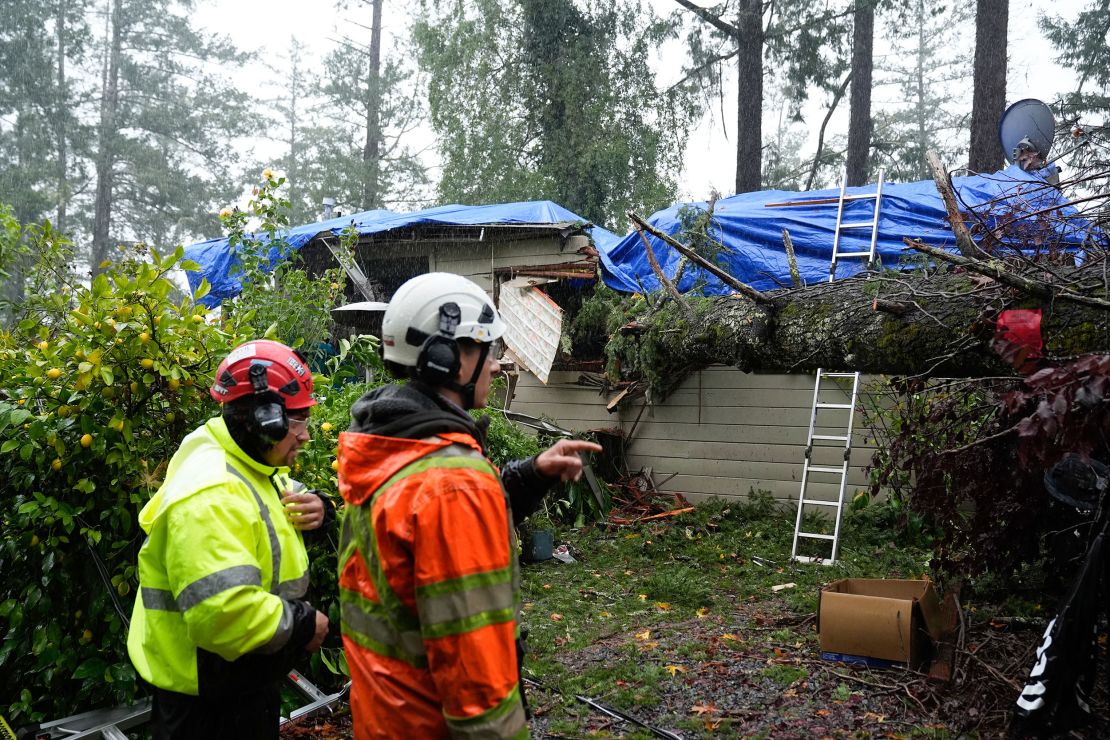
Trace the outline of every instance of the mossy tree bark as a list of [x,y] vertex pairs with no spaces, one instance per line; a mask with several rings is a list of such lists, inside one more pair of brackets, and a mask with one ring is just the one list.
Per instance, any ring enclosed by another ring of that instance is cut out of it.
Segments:
[[644,373],[657,399],[667,396],[690,373],[711,364],[727,364],[749,372],[811,372],[820,367],[828,370],[947,377],[980,377],[1015,374],[1013,370],[991,347],[998,315],[1004,309],[1042,309],[1042,333],[1045,357],[1060,357],[1110,348],[1110,310],[1059,300],[1040,300],[1002,287],[988,279],[960,273],[848,279],[770,294],[772,302],[763,306],[743,297],[683,298],[694,309],[692,319],[669,299],[640,318],[634,328],[610,343],[610,352],[623,368]]

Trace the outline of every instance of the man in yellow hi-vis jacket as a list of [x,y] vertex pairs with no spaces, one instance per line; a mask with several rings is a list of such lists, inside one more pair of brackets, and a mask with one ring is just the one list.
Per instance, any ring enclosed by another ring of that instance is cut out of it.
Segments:
[[322,499],[289,478],[289,468],[308,436],[306,427],[313,400],[311,374],[302,356],[278,342],[259,340],[240,345],[220,364],[211,395],[222,404],[222,413],[187,436],[170,462],[164,484],[140,512],[139,523],[148,536],[139,554],[140,584],[128,637],[129,655],[140,675],[154,687],[153,718],[154,738],[277,738],[280,708],[279,683],[300,651],[318,649],[327,632],[328,618],[304,600],[308,586],[308,558],[300,530],[318,529],[331,512]]

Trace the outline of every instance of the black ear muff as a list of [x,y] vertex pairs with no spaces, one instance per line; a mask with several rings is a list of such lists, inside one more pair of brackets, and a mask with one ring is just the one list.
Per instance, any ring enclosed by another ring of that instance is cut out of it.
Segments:
[[418,378],[424,382],[434,386],[443,386],[454,382],[461,364],[458,346],[455,340],[441,335],[432,335],[425,340],[418,355],[416,369]]
[[288,420],[284,406],[280,403],[270,402],[264,402],[257,405],[254,410],[254,419],[257,426],[259,435],[271,444],[275,444],[285,438],[289,430]]
[[277,395],[269,391],[267,363],[256,362],[251,365],[248,374],[257,402],[253,414],[258,434],[265,440],[271,444],[276,444],[285,438],[289,429],[288,419],[284,403],[279,400],[268,400],[262,394],[270,393],[272,398]]

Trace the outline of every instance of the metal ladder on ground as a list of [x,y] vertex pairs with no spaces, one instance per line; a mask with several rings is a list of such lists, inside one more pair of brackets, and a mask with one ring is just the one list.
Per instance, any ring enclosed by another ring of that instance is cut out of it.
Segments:
[[[860,372],[826,372],[821,368],[817,369],[807,437],[791,556],[792,561],[820,563],[830,565],[836,562],[839,552],[841,522],[850,460],[855,405],[858,399]],[[866,258],[866,267],[871,267],[875,261],[875,253],[881,213],[882,193],[885,172],[880,169],[875,194],[848,195],[846,191],[846,174],[841,180],[836,223],[828,282],[834,281],[839,262],[846,258]],[[833,509],[835,520],[832,534],[804,531],[802,527],[807,507]],[[814,474],[839,477],[838,493],[835,501],[806,497]],[[814,465],[815,442],[843,442],[841,465]],[[869,250],[840,251],[840,240],[843,230],[869,228],[871,232]],[[829,410],[846,412],[845,434],[818,434],[818,413]],[[868,221],[844,222],[845,203],[857,200],[874,200],[873,217]],[[803,539],[832,542],[830,557],[798,555],[799,545]],[[846,379],[851,379],[851,390],[848,403],[835,403],[822,400],[822,394],[839,387],[839,383]]]
[[[20,728],[16,732],[16,737],[23,740],[128,740],[128,735],[124,731],[138,727],[150,721],[152,706],[152,699],[148,697],[137,700],[133,705],[88,711],[58,720]],[[349,680],[340,691],[329,695],[324,693],[296,670],[291,670],[286,677],[311,703],[292,711],[288,718],[282,717],[280,721],[282,725],[305,716],[324,711],[330,711],[335,704],[346,700],[351,684]]]

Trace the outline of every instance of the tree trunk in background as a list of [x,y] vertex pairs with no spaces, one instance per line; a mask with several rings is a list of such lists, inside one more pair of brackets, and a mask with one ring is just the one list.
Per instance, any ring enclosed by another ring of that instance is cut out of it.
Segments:
[[736,193],[758,191],[761,186],[761,169],[762,147],[761,119],[763,96],[763,48],[762,5],[761,0],[742,0],[737,26],[738,33],[736,39],[738,46],[737,146],[735,187]]
[[1008,9],[1008,0],[977,0],[976,11],[976,43],[974,61],[974,84],[969,161],[971,171],[991,173],[1003,166],[1004,158],[998,135],[999,122],[1005,107],[1006,95]]
[[97,182],[95,199],[91,265],[91,272],[94,276],[100,272],[99,266],[108,256],[113,190],[113,170],[115,154],[116,124],[115,120],[118,107],[118,81],[122,42],[121,19],[121,0],[111,0],[111,11],[107,20],[106,38],[110,37],[103,70],[101,107],[96,159]]
[[366,122],[366,135],[363,156],[364,171],[363,176],[362,209],[367,210],[380,208],[381,139],[380,123],[381,111],[381,32],[383,0],[373,0],[371,41],[370,45],[367,93]]
[[917,41],[914,72],[915,76],[915,92],[914,113],[917,136],[917,150],[919,154],[917,169],[917,179],[922,180],[928,179],[930,175],[925,153],[932,150],[932,143],[929,136],[927,125],[928,112],[926,108],[927,93],[926,89],[925,72],[927,41],[925,27],[925,10],[923,0],[918,0],[916,16],[918,20]]
[[55,228],[64,233],[66,229],[67,207],[69,196],[69,188],[67,176],[67,151],[66,130],[68,93],[65,69],[66,49],[65,45],[66,11],[67,0],[57,0],[56,27],[57,62],[56,91],[53,122],[57,157],[56,168],[56,179],[57,196]]
[[846,163],[846,185],[857,186],[865,184],[867,177],[872,124],[871,117],[871,98],[873,54],[874,7],[871,0],[858,0],[855,4],[852,61],[852,77],[850,97],[850,115]]
[[[772,294],[772,304],[761,305],[739,295],[717,298],[683,298],[694,307],[693,315],[671,301],[642,321],[647,330],[620,343],[621,367],[645,367],[657,402],[679,385],[690,373],[712,364],[725,364],[749,372],[809,372],[818,369],[904,375],[930,373],[940,377],[982,377],[1015,373],[991,348],[996,314],[1004,307],[1039,308],[1044,312],[1041,326],[1045,356],[1064,356],[1107,349],[1105,331],[1090,331],[1091,326],[1106,327],[1109,311],[1061,300],[1042,302],[1024,295],[1001,301],[970,289],[966,274],[946,273],[926,277],[906,275],[896,280],[853,278]],[[879,287],[884,304],[878,311],[872,306]]]

